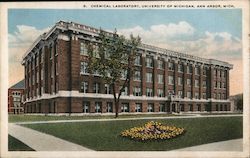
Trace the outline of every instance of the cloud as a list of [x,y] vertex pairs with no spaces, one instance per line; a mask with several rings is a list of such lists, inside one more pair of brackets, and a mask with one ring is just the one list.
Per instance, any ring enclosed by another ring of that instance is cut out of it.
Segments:
[[122,29],[118,30],[119,33],[124,35],[128,38],[131,33],[134,35],[139,35],[142,39],[143,43],[151,44],[160,47],[172,50],[190,54],[200,56],[200,57],[221,59],[221,60],[225,59],[225,55],[228,59],[235,58],[241,58],[241,53],[242,47],[240,39],[231,35],[230,33],[226,32],[211,32],[207,31],[203,32],[198,32],[192,25],[185,21],[181,21],[176,23],[153,25],[148,29],[144,29],[143,27],[137,26],[132,28]]
[[143,40],[144,41],[159,41],[163,42],[167,39],[170,39],[175,38],[179,36],[187,36],[192,35],[195,31],[195,29],[188,23],[184,21],[181,21],[177,24],[172,23],[168,24],[165,24],[153,25],[148,29],[150,30],[145,30],[143,27],[139,26],[137,26],[133,28],[123,29],[119,29],[118,32],[128,37],[131,33],[135,35],[139,35]]
[[36,29],[36,28],[32,26],[22,25],[17,25],[17,31],[12,34],[9,34],[8,36],[9,42],[9,46],[12,47],[26,47],[31,45],[35,40],[35,39],[39,37],[39,35],[43,34],[43,33],[48,31],[49,29],[50,28],[41,29],[43,30]]
[[24,78],[24,69],[21,64],[22,58],[23,55],[32,44],[40,35],[49,30],[49,28],[45,28],[40,30],[32,26],[22,25],[17,25],[17,31],[13,33],[8,34],[8,42],[9,46],[8,47],[9,51],[8,55],[9,61],[9,85],[12,85],[17,82]]

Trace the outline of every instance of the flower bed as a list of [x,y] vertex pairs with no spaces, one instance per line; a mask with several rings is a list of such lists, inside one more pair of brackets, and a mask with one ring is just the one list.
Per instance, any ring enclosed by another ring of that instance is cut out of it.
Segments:
[[125,131],[121,132],[121,136],[130,138],[134,140],[143,140],[141,141],[148,140],[162,140],[174,138],[184,133],[184,128],[178,128],[174,126],[169,126],[163,125],[160,123],[152,121],[148,122],[143,126],[141,127],[134,127]]

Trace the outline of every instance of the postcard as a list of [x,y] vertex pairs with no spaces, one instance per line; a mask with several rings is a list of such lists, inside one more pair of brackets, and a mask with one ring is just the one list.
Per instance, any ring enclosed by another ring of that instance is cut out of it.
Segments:
[[148,1],[70,2],[25,2],[1,3],[1,37],[1,157],[205,157],[249,157],[249,31],[249,1]]

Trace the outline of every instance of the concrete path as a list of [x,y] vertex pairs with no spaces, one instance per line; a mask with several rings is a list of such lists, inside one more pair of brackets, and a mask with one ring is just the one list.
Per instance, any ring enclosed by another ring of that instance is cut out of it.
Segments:
[[160,117],[143,117],[125,118],[101,119],[91,119],[73,120],[57,120],[45,121],[41,121],[23,122],[17,122],[14,124],[40,124],[55,123],[59,123],[76,122],[89,122],[106,121],[116,121],[133,120],[143,120],[160,119],[173,119],[190,118],[198,118],[215,117],[234,117],[243,116],[242,114],[238,114],[222,115],[200,115],[196,114],[198,115],[179,116]]
[[8,131],[10,135],[21,141],[33,149],[37,151],[91,151],[91,149],[72,143],[62,139],[58,138],[54,136],[50,135],[31,129],[17,125],[11,123],[10,122],[8,127],[9,129]]
[[173,151],[243,151],[243,139],[234,139],[232,140],[224,141],[212,143],[201,145],[190,147],[180,149],[176,150]]

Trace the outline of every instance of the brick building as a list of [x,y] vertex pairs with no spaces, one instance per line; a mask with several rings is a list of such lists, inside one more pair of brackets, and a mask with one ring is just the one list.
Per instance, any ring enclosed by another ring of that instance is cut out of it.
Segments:
[[11,114],[19,114],[24,112],[23,103],[22,104],[24,92],[25,87],[25,83],[24,79],[20,81],[19,82],[12,86],[8,89],[8,113]]
[[[33,44],[23,57],[22,63],[25,68],[25,113],[109,113],[114,112],[114,107],[112,91],[109,85],[103,82],[98,74],[89,74],[87,67],[88,54],[87,53],[86,42],[91,42],[97,46],[99,30],[85,25],[69,22],[59,21],[50,31],[40,36]],[[206,59],[144,44],[141,44],[138,48],[138,53],[135,61],[136,69],[133,79],[130,85],[126,87],[121,98],[119,112],[193,112],[230,111],[229,90],[229,71],[234,67],[229,63],[212,59]]]

